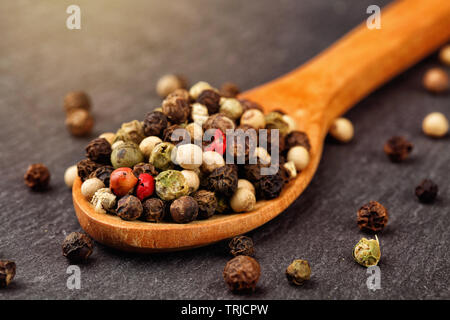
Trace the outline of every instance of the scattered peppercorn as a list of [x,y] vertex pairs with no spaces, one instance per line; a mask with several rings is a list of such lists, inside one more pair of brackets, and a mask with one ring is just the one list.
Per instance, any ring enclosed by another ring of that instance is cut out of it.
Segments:
[[4,288],[8,286],[10,284],[14,277],[16,273],[16,265],[14,261],[6,260],[0,260],[0,288]]
[[234,83],[230,82],[227,82],[223,84],[220,89],[220,94],[224,97],[231,98],[235,98],[240,92],[240,90],[238,86]]
[[144,221],[151,222],[160,222],[164,220],[166,211],[165,204],[161,199],[155,198],[149,198],[142,203],[143,209],[143,213],[141,217]]
[[217,200],[215,196],[214,192],[209,191],[205,190],[200,190],[192,194],[193,199],[197,202],[199,210],[198,211],[198,219],[206,219],[211,217],[215,213],[217,206]]
[[87,260],[93,251],[93,242],[90,237],[83,233],[76,232],[72,232],[67,236],[63,242],[62,247],[62,251],[64,256],[72,262],[75,263],[81,263]]
[[84,181],[89,178],[90,174],[100,167],[103,166],[89,159],[85,159],[80,161],[77,164],[77,168],[78,176],[82,179],[80,180]]
[[230,260],[226,265],[223,272],[223,276],[226,283],[232,292],[236,292],[243,291],[254,290],[259,279],[261,271],[259,263],[253,258],[248,256],[240,255]]
[[381,257],[380,245],[377,237],[375,235],[376,239],[370,239],[362,238],[355,246],[352,253],[354,260],[359,264],[366,267],[375,266],[377,265]]
[[72,111],[79,109],[83,109],[87,111],[89,111],[91,107],[90,99],[89,97],[85,92],[81,91],[72,91],[74,92],[69,92],[64,98],[64,108],[67,113],[69,113]]
[[91,133],[94,125],[94,120],[91,114],[87,111],[83,109],[75,109],[68,114],[65,123],[67,128],[72,135],[77,136],[85,136]]
[[422,128],[424,133],[429,136],[435,138],[441,138],[445,136],[449,130],[449,123],[445,115],[439,112],[432,112],[425,117],[422,123]]
[[146,136],[160,136],[168,125],[168,121],[166,116],[164,113],[157,111],[154,111],[147,113],[144,119],[143,125],[143,129]]
[[131,221],[138,219],[142,214],[143,212],[143,207],[141,201],[136,197],[132,195],[127,195],[123,197],[118,201],[118,207],[117,205],[116,213],[120,218],[124,220]]
[[439,57],[442,63],[443,63],[448,66],[450,66],[450,44],[449,44],[445,46],[440,50]]
[[331,136],[335,139],[340,142],[346,143],[353,139],[354,131],[353,125],[350,120],[349,120],[345,118],[338,118],[333,121],[333,122],[330,128],[329,132]]
[[178,223],[187,223],[192,221],[196,219],[198,215],[199,208],[197,203],[192,197],[188,196],[183,196],[175,200],[174,200],[170,206],[170,213],[173,220]]
[[415,193],[421,203],[429,203],[433,202],[436,198],[438,193],[438,186],[433,181],[429,179],[425,179],[416,187],[415,192]]
[[111,173],[115,170],[112,166],[106,165],[107,166],[102,166],[98,168],[89,175],[89,178],[97,178],[101,180],[107,188],[108,187],[110,186],[110,179]]
[[233,195],[237,188],[238,178],[238,172],[234,169],[232,165],[226,165],[218,168],[214,169],[208,177],[208,181],[209,189],[215,192],[221,193],[229,197]]
[[253,241],[250,237],[244,236],[236,236],[230,241],[228,245],[230,250],[230,253],[234,256],[242,255],[249,256],[254,256],[254,246]]
[[291,132],[286,136],[285,141],[285,149],[289,149],[296,146],[301,146],[305,148],[308,152],[310,151],[311,147],[307,134],[301,131],[296,131],[296,130]]
[[50,173],[48,169],[45,165],[39,163],[37,164],[33,164],[29,166],[24,176],[25,184],[30,188],[34,190],[38,190],[40,191],[45,189],[49,185],[50,179]]
[[111,152],[112,152],[110,143],[104,138],[96,138],[89,143],[86,148],[86,157],[97,163],[108,164],[110,163],[111,156]]
[[411,142],[407,141],[404,137],[394,136],[387,141],[384,146],[384,151],[389,158],[393,162],[400,162],[405,160],[413,150],[413,146]]
[[296,259],[287,267],[286,272],[286,276],[289,282],[296,285],[301,285],[306,281],[310,279],[311,269],[309,264],[307,260]]
[[357,215],[357,223],[359,227],[362,231],[369,232],[377,232],[382,231],[387,224],[389,219],[388,211],[385,207],[378,202],[374,201],[370,201],[370,202],[364,205],[358,210]]
[[201,92],[197,99],[197,102],[203,105],[208,109],[208,113],[211,115],[216,113],[219,112],[220,105],[220,101],[221,97],[217,92],[213,90],[208,89]]
[[446,72],[446,71],[440,68],[433,68],[428,70],[425,74],[423,78],[423,84],[426,89],[431,92],[436,94],[441,93],[448,91],[449,87],[449,77]]

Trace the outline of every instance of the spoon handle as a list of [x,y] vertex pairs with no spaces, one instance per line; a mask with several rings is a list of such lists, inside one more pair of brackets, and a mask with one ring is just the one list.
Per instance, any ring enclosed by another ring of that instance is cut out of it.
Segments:
[[369,29],[365,21],[322,53],[304,65],[285,75],[266,84],[245,93],[256,101],[265,104],[268,110],[284,108],[287,113],[298,114],[301,120],[301,113],[322,114],[319,118],[325,122],[326,128],[335,117],[342,114],[359,101],[377,88],[426,56],[450,39],[450,0],[398,0],[381,10],[381,29]]

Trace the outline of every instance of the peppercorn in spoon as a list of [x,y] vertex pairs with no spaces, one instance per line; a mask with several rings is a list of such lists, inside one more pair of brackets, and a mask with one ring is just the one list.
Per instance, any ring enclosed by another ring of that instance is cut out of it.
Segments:
[[319,164],[325,137],[332,121],[374,90],[429,54],[450,39],[450,1],[430,0],[405,0],[396,1],[381,11],[381,29],[370,29],[363,23],[319,55],[299,68],[273,81],[241,94],[240,97],[254,101],[262,105],[265,112],[281,110],[296,120],[298,129],[307,133],[311,142],[310,163],[300,174],[285,187],[278,198],[268,201],[259,201],[254,211],[241,214],[217,215],[202,221],[194,221],[188,224],[162,223],[150,223],[138,221],[125,221],[116,216],[97,213],[81,193],[81,179],[76,179],[73,188],[73,197],[76,214],[83,229],[96,240],[102,243],[122,250],[148,252],[186,249],[205,245],[248,232],[260,226],[274,218],[290,205],[302,192],[311,180]]

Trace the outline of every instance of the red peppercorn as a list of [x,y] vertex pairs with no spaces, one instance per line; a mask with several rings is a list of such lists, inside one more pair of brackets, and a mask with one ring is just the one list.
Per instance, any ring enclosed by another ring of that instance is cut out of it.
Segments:
[[225,153],[226,149],[226,139],[225,135],[220,129],[216,129],[215,133],[214,134],[213,141],[210,145],[206,146],[204,151],[214,151],[222,155]]
[[154,191],[154,185],[155,185],[153,176],[147,173],[143,173],[139,175],[139,177],[136,189],[136,196],[142,201],[152,195]]
[[110,180],[110,188],[114,194],[120,197],[125,195],[129,193],[134,188],[138,181],[138,178],[135,177],[131,168],[123,167],[124,168],[119,168],[115,170],[111,173]]

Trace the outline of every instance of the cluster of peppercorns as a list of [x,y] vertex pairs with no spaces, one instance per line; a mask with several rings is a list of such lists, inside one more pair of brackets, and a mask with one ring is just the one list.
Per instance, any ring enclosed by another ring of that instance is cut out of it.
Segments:
[[[162,77],[156,89],[160,95],[165,96],[161,107],[147,113],[142,121],[135,120],[123,123],[117,133],[105,133],[90,142],[86,148],[86,158],[66,171],[65,178],[67,186],[72,186],[77,175],[82,179],[81,193],[91,202],[97,212],[115,214],[125,220],[142,220],[150,222],[172,221],[178,223],[186,223],[200,219],[206,219],[217,213],[246,212],[253,210],[258,199],[272,199],[278,197],[285,185],[309,164],[310,147],[308,136],[295,128],[295,121],[287,115],[277,111],[264,114],[260,105],[254,102],[235,98],[240,89],[230,83],[225,84],[220,91],[205,82],[198,82],[188,90],[184,89],[186,82],[176,75]],[[228,139],[230,131],[244,133],[244,139]],[[275,152],[277,161],[272,161]],[[230,157],[234,162],[229,164]]]

